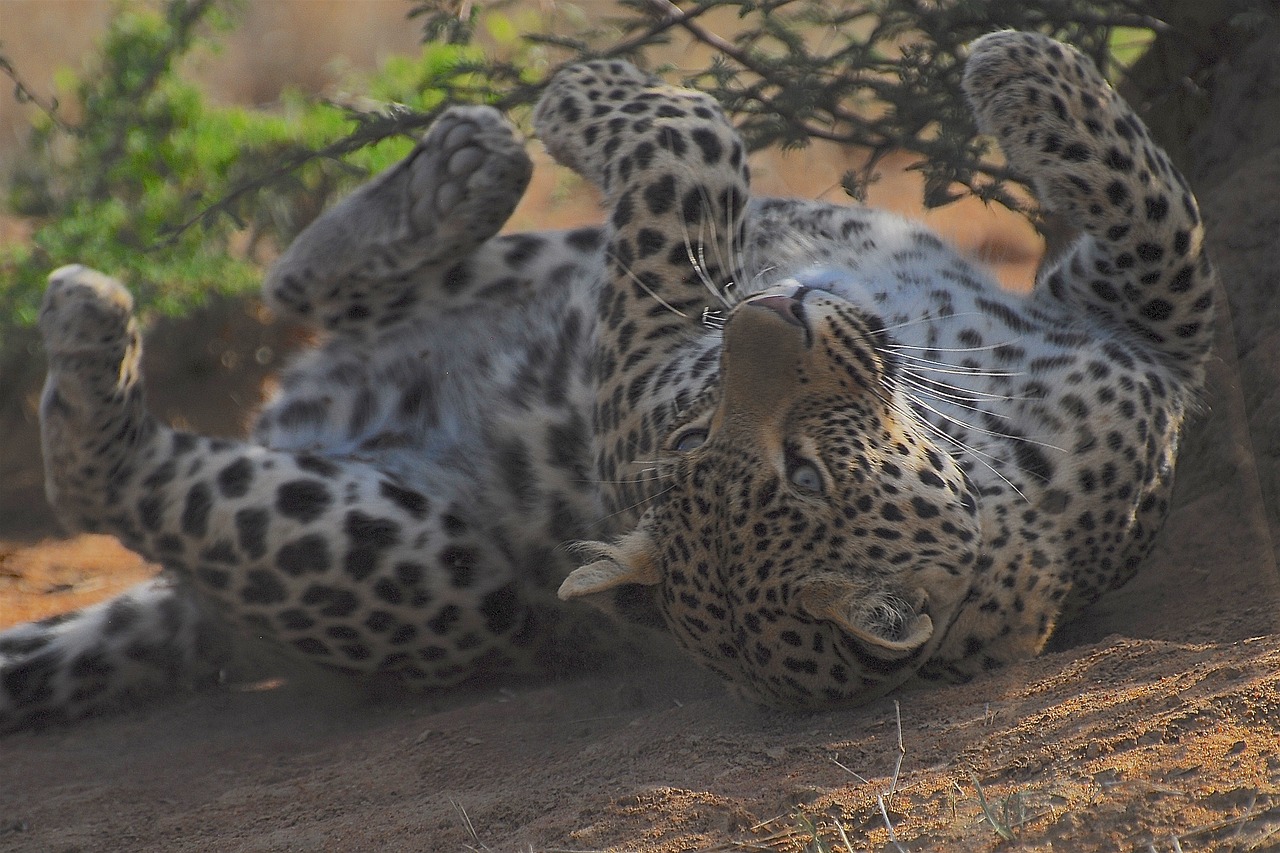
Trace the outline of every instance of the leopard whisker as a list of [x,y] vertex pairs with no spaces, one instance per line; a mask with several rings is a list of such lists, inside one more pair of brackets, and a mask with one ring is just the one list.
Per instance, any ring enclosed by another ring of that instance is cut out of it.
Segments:
[[610,520],[618,516],[633,512],[665,494],[671,491],[676,487],[676,483],[671,483],[666,487],[645,496],[639,500],[629,505],[620,508],[614,512],[605,514],[601,518],[601,522]]
[[[715,229],[717,225],[711,217],[707,217],[705,222],[710,224],[712,230],[711,234],[716,255],[715,260],[730,283],[734,280],[733,269],[723,251],[726,247],[717,239]],[[724,233],[728,242],[728,253],[731,257],[735,254],[733,244],[734,238],[737,230],[734,226],[733,215],[730,207],[726,206],[724,212]],[[715,206],[709,194],[707,186],[701,181],[694,180],[703,202],[704,210],[715,212]],[[705,264],[705,243],[703,243],[701,259]],[[686,164],[686,169],[692,173],[692,169]]]
[[949,347],[914,345],[894,342],[884,344],[885,348],[896,350],[917,350],[942,353],[955,353],[993,351],[1001,347],[1013,345],[1024,339],[1020,336],[1004,343],[964,347]]
[[895,353],[895,357],[936,373],[981,377],[1000,378],[1011,378],[1025,375],[1025,371],[989,371],[973,366],[945,362],[921,357],[910,354]]
[[[958,439],[927,418],[918,418],[920,423],[937,437],[961,451],[976,464],[980,464],[1008,486],[1026,502],[1031,503],[1024,493],[1006,476],[993,463],[1003,461],[1000,457],[982,450],[976,446]],[[889,408],[901,417],[908,418],[913,414],[905,409],[893,399],[891,394],[890,399],[884,399]],[[919,402],[915,397],[908,395],[913,402]],[[958,425],[965,426],[962,422],[955,420]]]
[[[682,220],[680,225],[687,259],[700,281],[710,294],[727,309],[733,306],[724,293],[734,286],[733,270],[722,253],[721,243],[717,238],[717,227],[710,217],[703,217],[699,223],[699,232],[696,244],[689,230],[687,223]],[[726,279],[723,285],[718,284],[708,272],[707,256],[706,252],[708,235],[716,254],[719,267]],[[699,188],[704,213],[715,209],[705,187],[696,181],[697,176],[689,170]],[[731,215],[726,208],[726,234],[733,235]],[[734,253],[731,246],[730,253]]]
[[914,368],[903,366],[899,374],[941,390],[929,390],[938,396],[946,396],[946,390],[950,390],[969,397],[972,402],[978,402],[979,398],[999,402],[1032,400],[1034,397],[992,393],[960,386],[954,383],[935,379],[921,372],[931,368]]
[[[686,255],[695,273],[707,291],[726,308],[731,308],[731,304],[715,281],[711,278],[707,271],[705,248],[707,243],[700,237],[695,250],[686,225],[682,222],[682,229]],[[723,286],[727,289],[733,286],[732,279]]]
[[701,319],[701,324],[705,327],[717,330],[723,330],[727,322],[724,312],[704,307]]
[[[950,388],[963,393],[954,393],[931,387],[923,382],[918,381],[916,377],[903,377],[904,384],[927,396],[943,400],[960,408],[989,415],[995,417],[1007,419],[1012,416],[1003,413],[989,412],[983,406],[979,405],[980,401],[965,395],[964,389],[956,389],[952,386],[941,385],[945,388]],[[1002,399],[998,397],[994,399]]]
[[[750,285],[743,294],[742,298],[744,299],[749,295],[757,293],[764,290],[767,286],[765,283],[769,274],[777,271],[778,267],[771,265],[767,265],[757,269],[750,275],[748,280]],[[741,261],[743,269],[750,269],[755,265],[745,255]]]
[[640,470],[635,477],[627,478],[616,478],[612,479],[598,478],[580,478],[572,480],[572,482],[579,483],[607,484],[612,485],[635,485],[645,483],[661,482],[664,478],[663,471],[657,467],[651,467]]
[[912,399],[923,408],[942,418],[966,429],[995,438],[1015,440],[1021,441],[1065,454],[1066,449],[1050,443],[1022,435],[1012,435],[968,424],[961,420],[929,405],[919,398],[913,397]]
[[[913,319],[891,324],[887,324],[872,333],[878,335],[885,335],[892,332],[920,325],[934,326],[944,318],[938,317],[929,312],[925,312],[922,316]],[[987,319],[986,315],[977,311],[967,311],[948,314],[945,319],[951,319],[967,317],[974,317]],[[886,346],[891,345],[891,340]]]

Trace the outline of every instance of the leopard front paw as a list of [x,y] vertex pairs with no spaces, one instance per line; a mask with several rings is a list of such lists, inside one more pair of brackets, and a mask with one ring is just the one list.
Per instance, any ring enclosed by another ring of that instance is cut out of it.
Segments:
[[59,268],[51,275],[38,320],[48,358],[48,370],[40,407],[42,448],[45,466],[47,497],[66,527],[91,531],[100,529],[102,519],[111,512],[116,488],[123,481],[140,446],[155,432],[155,425],[146,411],[140,379],[141,338],[132,311],[133,299],[120,283],[97,271],[79,265]]

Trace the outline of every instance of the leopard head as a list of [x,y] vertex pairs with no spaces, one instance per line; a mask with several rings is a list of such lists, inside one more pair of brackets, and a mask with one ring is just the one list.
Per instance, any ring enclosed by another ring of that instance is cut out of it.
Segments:
[[903,682],[925,662],[941,640],[969,589],[980,541],[975,495],[964,473],[937,447],[895,378],[896,366],[879,319],[828,293],[789,283],[737,305],[725,326],[718,394],[702,413],[673,430],[667,441],[661,487],[635,529],[611,543],[591,543],[585,548],[593,560],[566,578],[560,597],[598,600],[632,585],[652,587],[665,622],[684,646],[746,698],[775,707],[810,708],[866,702]]

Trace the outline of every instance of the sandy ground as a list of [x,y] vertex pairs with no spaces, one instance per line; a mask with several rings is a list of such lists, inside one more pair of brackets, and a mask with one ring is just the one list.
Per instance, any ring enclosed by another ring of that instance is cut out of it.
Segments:
[[855,849],[893,849],[888,825],[906,850],[992,850],[1004,847],[1003,831],[1031,850],[1155,849],[1212,850],[1268,850],[1280,845],[1276,736],[1279,649],[1273,640],[1194,644],[1117,638],[1011,668],[976,685],[897,696],[857,711],[800,717],[762,712],[733,703],[695,674],[661,672],[452,698],[448,704],[363,708],[299,690],[223,694],[61,732],[11,738],[4,745],[5,778],[13,783],[0,816],[0,850],[464,850],[804,850],[816,834],[830,842],[843,830]]
[[[737,702],[703,673],[660,651],[619,671],[575,682],[502,685],[403,702],[372,703],[323,678],[242,684],[64,728],[0,740],[0,851],[572,850],[846,850],[997,850],[1280,851],[1280,595],[1276,550],[1280,336],[1274,280],[1277,216],[1236,202],[1258,184],[1256,165],[1245,180],[1223,170],[1201,197],[1214,231],[1214,251],[1232,287],[1203,416],[1187,439],[1175,510],[1155,553],[1134,583],[1099,602],[1086,618],[1061,628],[1051,652],[964,686],[904,692],[853,711],[807,715],[769,713]],[[0,389],[0,626],[79,606],[147,576],[152,569],[105,537],[59,538],[42,503],[33,414],[35,384]],[[147,369],[155,411],[204,431],[234,435],[270,372],[299,338],[241,305],[221,305],[191,320],[152,329]],[[975,208],[950,208],[937,223],[970,251],[999,262],[1006,281],[1024,279],[1039,250],[1020,227]],[[756,169],[776,189],[815,196],[834,187],[840,159],[818,152]],[[564,198],[562,176],[544,178],[517,226],[542,217],[551,197]],[[876,190],[878,203],[908,208],[913,188],[890,180]],[[589,199],[566,218],[591,215]],[[1280,180],[1280,156],[1268,165]]]
[[1269,850],[1280,848],[1280,657],[1272,607],[1240,607],[1245,597],[1211,594],[1213,563],[1189,561],[1183,578],[1154,575],[1178,563],[1171,551],[1196,552],[1195,537],[1166,536],[1165,558],[1128,597],[1100,610],[1097,620],[1075,626],[1076,644],[964,686],[907,692],[849,712],[797,715],[763,711],[736,702],[700,672],[670,661],[571,683],[516,685],[399,703],[368,704],[326,682],[245,685],[54,731],[12,736],[0,745],[0,850],[272,851],[331,849],[550,851],[816,850],[815,837],[834,844],[843,832],[853,850],[1007,850],[1006,836],[1030,850]]

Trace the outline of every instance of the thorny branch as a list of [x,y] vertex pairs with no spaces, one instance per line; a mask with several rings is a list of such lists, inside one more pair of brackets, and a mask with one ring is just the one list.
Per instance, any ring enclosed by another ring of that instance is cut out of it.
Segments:
[[47,102],[41,99],[19,74],[8,57],[0,52],[0,72],[6,75],[14,84],[13,97],[20,104],[31,104],[41,111],[50,121],[62,131],[72,134],[78,133],[77,129],[63,121],[58,114],[59,103],[55,97],[51,97]]
[[[191,228],[204,225],[223,215],[235,217],[240,200],[277,185],[311,162],[326,160],[338,160],[351,153],[395,137],[410,136],[427,128],[446,107],[459,102],[485,102],[503,112],[535,103],[546,83],[518,84],[500,94],[492,87],[483,90],[453,85],[442,81],[439,85],[450,93],[436,110],[422,112],[395,105],[376,113],[348,112],[358,126],[352,133],[320,148],[314,149],[301,147],[286,155],[275,168],[237,184],[223,196],[171,230],[162,245],[174,244]],[[641,49],[653,44],[672,28],[697,18],[713,8],[713,4],[705,4],[667,19],[657,21],[637,34],[598,51],[592,51],[587,44],[544,34],[529,34],[525,37],[532,42],[550,44],[574,51],[574,60],[631,56]],[[519,80],[517,70],[505,67],[502,77]],[[460,66],[452,72],[458,76],[474,70],[493,70]]]

